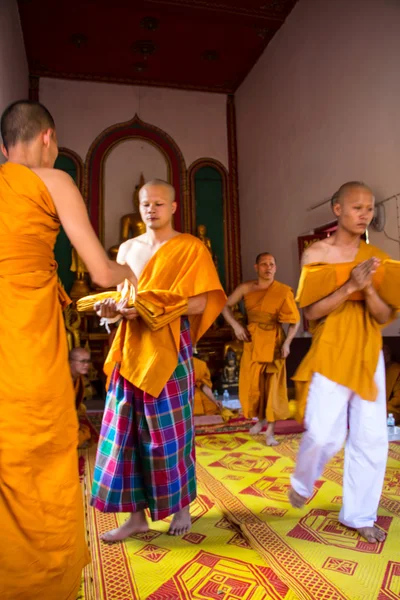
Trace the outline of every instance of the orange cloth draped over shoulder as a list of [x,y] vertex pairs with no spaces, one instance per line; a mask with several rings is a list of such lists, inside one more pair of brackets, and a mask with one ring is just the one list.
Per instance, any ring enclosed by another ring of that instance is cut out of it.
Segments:
[[258,417],[269,422],[288,418],[290,415],[288,403],[286,373],[286,360],[281,358],[280,352],[286,336],[281,323],[295,324],[301,319],[294,298],[293,292],[290,287],[275,280],[266,290],[258,290],[245,295],[244,299],[248,320],[248,329],[251,335],[251,341],[244,344],[240,367],[239,384],[239,398],[246,418]]
[[388,413],[392,413],[396,421],[396,425],[400,425],[400,364],[396,362],[390,364],[386,370],[386,382],[387,404],[387,409]]
[[[297,403],[297,418],[301,421],[304,417],[309,386],[314,373],[318,373],[335,382],[348,388],[365,400],[374,401],[377,395],[377,390],[374,378],[382,345],[381,327],[367,310],[362,292],[357,292],[324,319],[310,322],[310,331],[313,337],[311,348],[294,375]],[[302,270],[296,299],[302,309],[327,296],[343,285],[349,278],[352,270],[357,264],[372,257],[380,258],[381,264],[373,278],[373,284],[382,299],[393,308],[393,319],[400,308],[400,262],[389,259],[387,254],[362,240],[355,261],[351,263],[331,264],[312,264],[305,266]]]
[[206,362],[195,357],[193,357],[193,362],[195,382],[194,409],[194,416],[220,414],[220,410],[218,406],[208,398],[202,390],[202,386],[207,385],[211,390],[212,388],[211,376]]
[[80,585],[82,568],[89,562],[89,556],[84,537],[83,505],[79,482],[77,458],[78,428],[73,387],[68,361],[68,349],[60,300],[67,302],[66,293],[59,287],[53,249],[60,225],[52,199],[43,182],[27,167],[11,163],[0,166],[0,413],[0,519],[2,534],[0,549],[0,599],[5,600],[76,600]]
[[76,380],[74,386],[76,407],[79,424],[78,437],[78,447],[81,447],[83,444],[91,439],[91,431],[89,427],[83,420],[85,418],[86,420],[86,407],[83,402],[85,393],[85,385],[83,376],[79,376]]
[[[131,286],[123,290],[121,294],[114,292],[112,296],[117,300],[126,293],[130,298],[129,304],[135,306],[141,318],[122,322],[119,326],[104,366],[105,373],[110,376],[115,364],[119,362],[121,375],[137,387],[157,398],[177,366],[180,337],[180,317],[187,312],[188,298],[207,293],[207,304],[203,314],[190,316],[191,337],[193,346],[212,324],[225,306],[226,298],[209,251],[199,239],[189,234],[179,234],[163,244],[146,265],[138,281],[136,294]],[[86,310],[98,300],[105,298],[104,293],[82,299],[78,304],[78,310]]]

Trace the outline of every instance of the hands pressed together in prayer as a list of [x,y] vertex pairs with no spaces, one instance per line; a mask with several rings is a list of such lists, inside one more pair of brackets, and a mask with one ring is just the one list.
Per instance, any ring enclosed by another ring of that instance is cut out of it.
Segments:
[[139,316],[136,308],[132,307],[127,307],[128,300],[127,299],[117,302],[110,298],[96,303],[94,306],[95,311],[99,317],[107,319],[114,319],[119,315],[124,318],[128,320],[133,320]]
[[364,290],[372,286],[372,278],[378,268],[380,264],[380,260],[374,257],[360,263],[352,271],[348,283],[352,290],[353,291],[357,291]]

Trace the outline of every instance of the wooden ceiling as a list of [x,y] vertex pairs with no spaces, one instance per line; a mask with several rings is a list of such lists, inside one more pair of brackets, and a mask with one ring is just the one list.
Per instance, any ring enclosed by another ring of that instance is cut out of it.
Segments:
[[251,69],[293,8],[297,0],[54,0],[18,0],[21,21],[30,73],[39,76],[181,88],[224,93],[233,93]]

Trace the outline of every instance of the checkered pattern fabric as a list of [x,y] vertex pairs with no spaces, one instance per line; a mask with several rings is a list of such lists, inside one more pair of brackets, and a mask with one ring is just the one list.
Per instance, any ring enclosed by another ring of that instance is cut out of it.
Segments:
[[195,461],[193,411],[194,381],[189,323],[187,318],[181,318],[180,348],[177,367],[158,398],[152,396],[140,390],[120,375],[119,365],[115,365],[110,384],[97,453],[92,492],[91,505],[103,512],[136,512],[149,507],[152,520],[163,519],[190,504],[196,497]]

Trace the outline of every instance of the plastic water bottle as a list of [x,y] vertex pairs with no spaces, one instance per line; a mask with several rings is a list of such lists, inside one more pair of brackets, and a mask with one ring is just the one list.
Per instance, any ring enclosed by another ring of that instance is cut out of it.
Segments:
[[223,400],[225,401],[229,401],[230,397],[228,390],[224,390],[223,396]]
[[391,412],[388,416],[387,423],[388,431],[388,435],[390,436],[394,435],[395,431],[395,421],[394,417],[392,413]]
[[215,390],[214,393],[214,397],[217,401],[219,399],[219,395],[218,390]]

